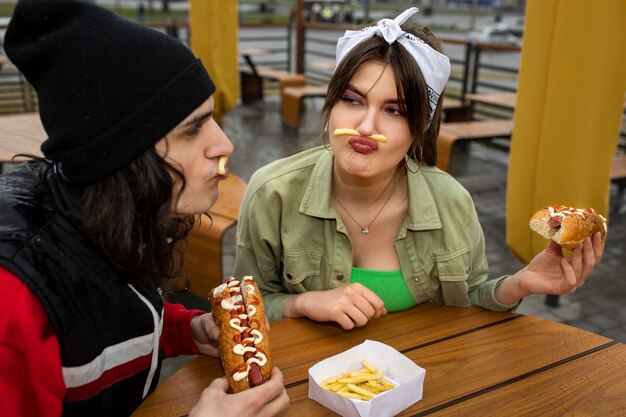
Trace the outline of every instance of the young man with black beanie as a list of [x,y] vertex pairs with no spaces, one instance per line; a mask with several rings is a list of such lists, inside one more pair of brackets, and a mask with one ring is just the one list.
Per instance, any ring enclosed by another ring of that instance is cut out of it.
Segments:
[[[49,138],[41,146],[44,158],[33,158],[0,176],[0,383],[0,408],[3,416],[128,416],[156,386],[162,359],[180,354],[202,354],[217,357],[217,330],[211,314],[163,302],[161,293],[181,270],[180,241],[185,239],[197,216],[208,211],[217,198],[219,181],[229,175],[217,173],[218,158],[232,154],[233,146],[212,117],[214,84],[201,63],[185,46],[169,36],[125,20],[84,0],[19,0],[5,36],[5,53],[37,91],[41,120]],[[224,378],[214,381],[202,394],[189,416],[271,416],[283,413],[289,403],[280,371],[275,368],[269,382],[238,394],[226,394],[228,384]]]

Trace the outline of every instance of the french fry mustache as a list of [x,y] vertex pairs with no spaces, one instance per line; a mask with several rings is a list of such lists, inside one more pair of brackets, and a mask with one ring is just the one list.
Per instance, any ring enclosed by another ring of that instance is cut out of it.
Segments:
[[380,134],[375,134],[367,136],[361,135],[358,131],[354,129],[344,128],[339,128],[334,130],[333,134],[336,136],[362,136],[382,143],[386,143],[387,139],[384,135]]

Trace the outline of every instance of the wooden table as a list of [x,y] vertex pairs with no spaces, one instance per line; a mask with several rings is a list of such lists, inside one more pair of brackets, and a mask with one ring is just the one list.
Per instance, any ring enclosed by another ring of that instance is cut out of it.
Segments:
[[[483,104],[497,107],[508,110],[515,110],[517,99],[517,93],[509,92],[503,93],[474,93],[466,94],[464,98],[475,104]],[[624,106],[626,109],[626,94],[624,100]]]
[[465,98],[474,104],[485,104],[498,107],[503,109],[510,110],[514,110],[516,105],[517,97],[517,93],[486,93],[482,94],[466,94]]
[[[42,155],[40,148],[42,142],[48,137],[44,130],[38,113],[27,113],[25,114],[6,115],[0,116],[0,163],[11,162],[14,155],[21,153],[25,153],[40,156]],[[25,158],[19,158],[15,161],[23,160]]]
[[[394,347],[426,370],[423,399],[404,411],[399,416],[515,416],[610,415],[624,415],[626,405],[626,346],[599,335],[554,322],[512,313],[494,313],[476,307],[456,308],[427,303],[402,312],[390,314],[354,331],[344,331],[334,324],[316,323],[306,319],[286,319],[271,323],[273,361],[283,372],[286,387],[291,400],[288,416],[332,416],[336,414],[308,397],[308,368],[320,361],[361,343],[366,339],[379,341]],[[215,378],[223,375],[219,361],[213,358],[199,357],[189,363],[165,381],[144,402],[132,417],[179,417],[187,414],[205,387]]]

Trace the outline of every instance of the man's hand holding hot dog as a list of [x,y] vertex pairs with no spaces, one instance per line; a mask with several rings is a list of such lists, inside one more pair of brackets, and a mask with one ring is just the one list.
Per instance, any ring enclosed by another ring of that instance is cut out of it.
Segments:
[[284,386],[282,373],[277,368],[273,368],[270,379],[261,385],[235,394],[227,394],[229,383],[225,377],[214,380],[202,393],[199,400],[191,411],[188,417],[221,417],[225,416],[250,417],[268,417],[284,415],[289,405],[289,398]]
[[[269,379],[262,385],[234,394],[228,394],[229,383],[226,377],[214,380],[202,393],[199,400],[190,412],[189,417],[219,417],[227,415],[246,417],[268,417],[284,415],[289,406],[289,398],[284,386],[283,376],[278,368],[273,368]],[[191,324],[191,332],[199,352],[205,355],[213,357],[219,357],[219,327],[215,322],[211,312],[193,317]]]
[[215,322],[211,313],[200,315],[194,317],[191,322],[191,332],[199,352],[205,355],[213,357],[219,357],[218,342],[219,328]]
[[371,319],[378,318],[387,313],[381,298],[372,291],[359,283],[355,283],[324,291],[311,291],[295,295],[286,302],[283,309],[284,317],[307,317],[316,321],[335,321],[343,328],[347,330],[365,325]]

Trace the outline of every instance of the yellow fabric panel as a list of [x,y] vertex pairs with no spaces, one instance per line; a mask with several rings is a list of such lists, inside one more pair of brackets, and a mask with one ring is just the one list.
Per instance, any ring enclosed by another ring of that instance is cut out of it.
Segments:
[[189,11],[190,44],[193,51],[203,62],[216,86],[214,118],[221,124],[223,115],[236,105],[239,95],[238,42],[238,14],[236,1],[214,0],[189,0],[190,12]]
[[515,112],[508,178],[507,201],[507,245],[515,256],[523,262],[527,262],[546,247],[547,241],[529,229],[528,221],[533,212],[549,204],[563,204],[578,207],[593,207],[607,218],[610,183],[610,167],[616,148],[622,116],[626,81],[626,0],[607,0],[592,3],[582,0],[528,0],[526,12],[526,23],[520,68],[517,103]]

